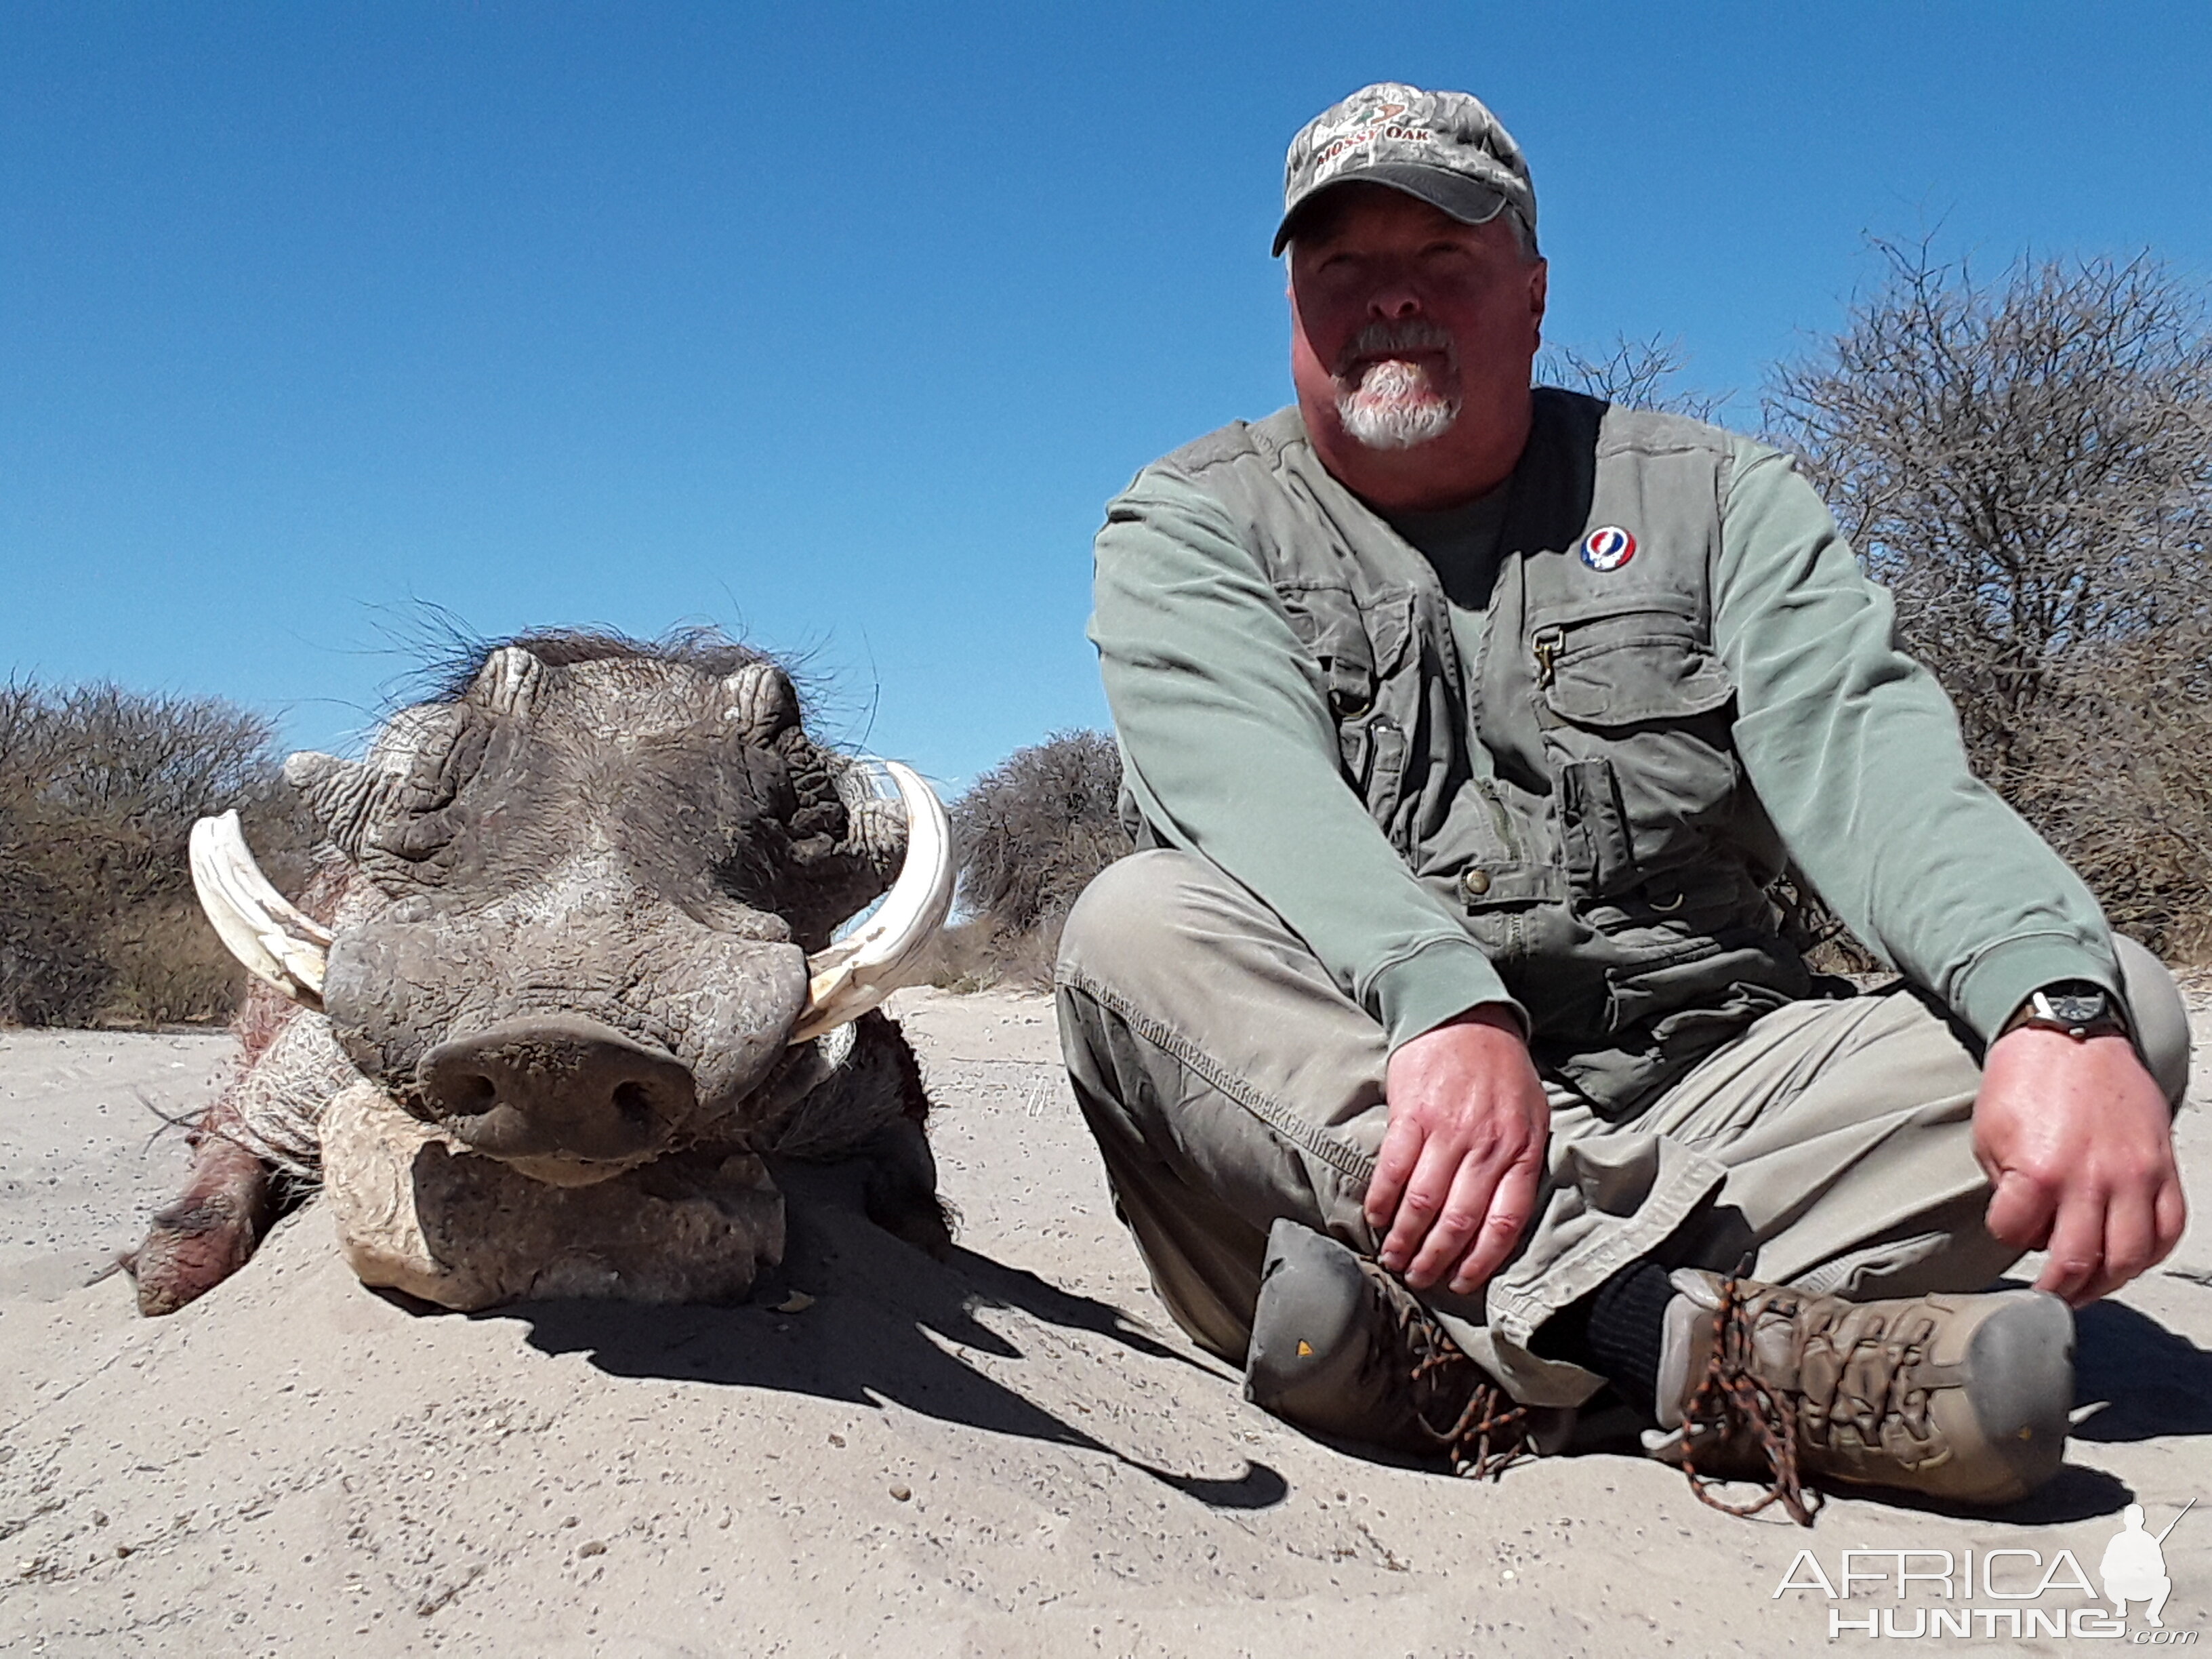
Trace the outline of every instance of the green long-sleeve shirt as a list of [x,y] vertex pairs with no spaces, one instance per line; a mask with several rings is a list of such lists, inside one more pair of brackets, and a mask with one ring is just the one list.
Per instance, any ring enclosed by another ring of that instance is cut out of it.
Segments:
[[[2120,990],[2108,933],[2096,901],[2064,863],[1967,769],[1951,706],[1932,676],[1894,647],[1890,595],[1864,576],[1822,502],[1782,453],[1734,439],[1711,577],[1714,643],[1736,688],[1733,738],[1746,777],[1797,866],[1848,925],[1986,1039],[2035,988],[2079,978]],[[1398,1044],[1478,1004],[1513,1002],[1498,973],[1453,910],[1414,877],[1340,773],[1335,726],[1322,689],[1261,562],[1222,504],[1171,471],[1153,467],[1112,503],[1097,541],[1094,640],[1133,797],[1156,835],[1217,864],[1274,909]],[[1498,513],[1481,503],[1453,514],[1401,516],[1394,526],[1437,566],[1465,662],[1483,632]]]

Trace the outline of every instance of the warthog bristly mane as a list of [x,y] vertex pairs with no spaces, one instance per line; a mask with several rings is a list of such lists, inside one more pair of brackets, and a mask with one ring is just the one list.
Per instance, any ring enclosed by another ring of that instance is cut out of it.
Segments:
[[756,663],[773,662],[792,674],[794,663],[734,640],[716,627],[696,626],[675,629],[650,640],[641,640],[608,629],[558,629],[532,630],[509,637],[486,641],[469,636],[457,628],[449,628],[417,676],[410,677],[414,689],[407,702],[453,702],[462,699],[495,652],[511,647],[521,647],[550,669],[598,661],[629,659],[678,663],[720,678]]

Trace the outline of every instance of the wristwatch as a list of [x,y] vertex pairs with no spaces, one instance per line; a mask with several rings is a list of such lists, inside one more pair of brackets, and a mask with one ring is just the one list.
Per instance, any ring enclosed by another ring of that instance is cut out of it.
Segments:
[[2035,990],[1996,1033],[2000,1038],[2025,1025],[2062,1030],[2077,1041],[2103,1036],[2133,1036],[2124,1011],[2118,1000],[2100,985],[2087,981],[2059,981]]

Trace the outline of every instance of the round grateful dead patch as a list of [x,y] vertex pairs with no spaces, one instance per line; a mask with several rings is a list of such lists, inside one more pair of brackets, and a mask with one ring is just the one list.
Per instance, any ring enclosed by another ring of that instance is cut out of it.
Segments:
[[1638,545],[1632,534],[1621,527],[1607,526],[1593,530],[1583,538],[1579,549],[1581,560],[1590,568],[1601,572],[1613,571],[1626,565],[1634,556]]

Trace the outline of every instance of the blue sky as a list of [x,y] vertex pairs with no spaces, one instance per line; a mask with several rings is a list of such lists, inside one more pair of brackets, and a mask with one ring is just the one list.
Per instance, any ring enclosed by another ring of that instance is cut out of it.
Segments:
[[2158,250],[2197,280],[2212,271],[2212,8],[2194,4],[793,6],[623,3],[0,3],[0,671],[225,696],[276,715],[290,744],[345,747],[406,663],[387,640],[426,601],[492,635],[548,623],[605,623],[641,634],[708,620],[811,659],[836,732],[959,785],[1020,744],[1105,716],[1083,626],[1091,537],[1105,499],[1155,454],[1288,397],[1280,270],[1267,257],[1285,143],[1317,109],[1371,79],[1468,88],[1491,102],[1531,155],[1553,273],[1552,338],[1594,348],[1620,334],[1679,337],[1699,386],[1752,392],[1765,364],[1832,329],[1868,264],[1865,234],[1939,234],[1995,264],[2015,253]]

